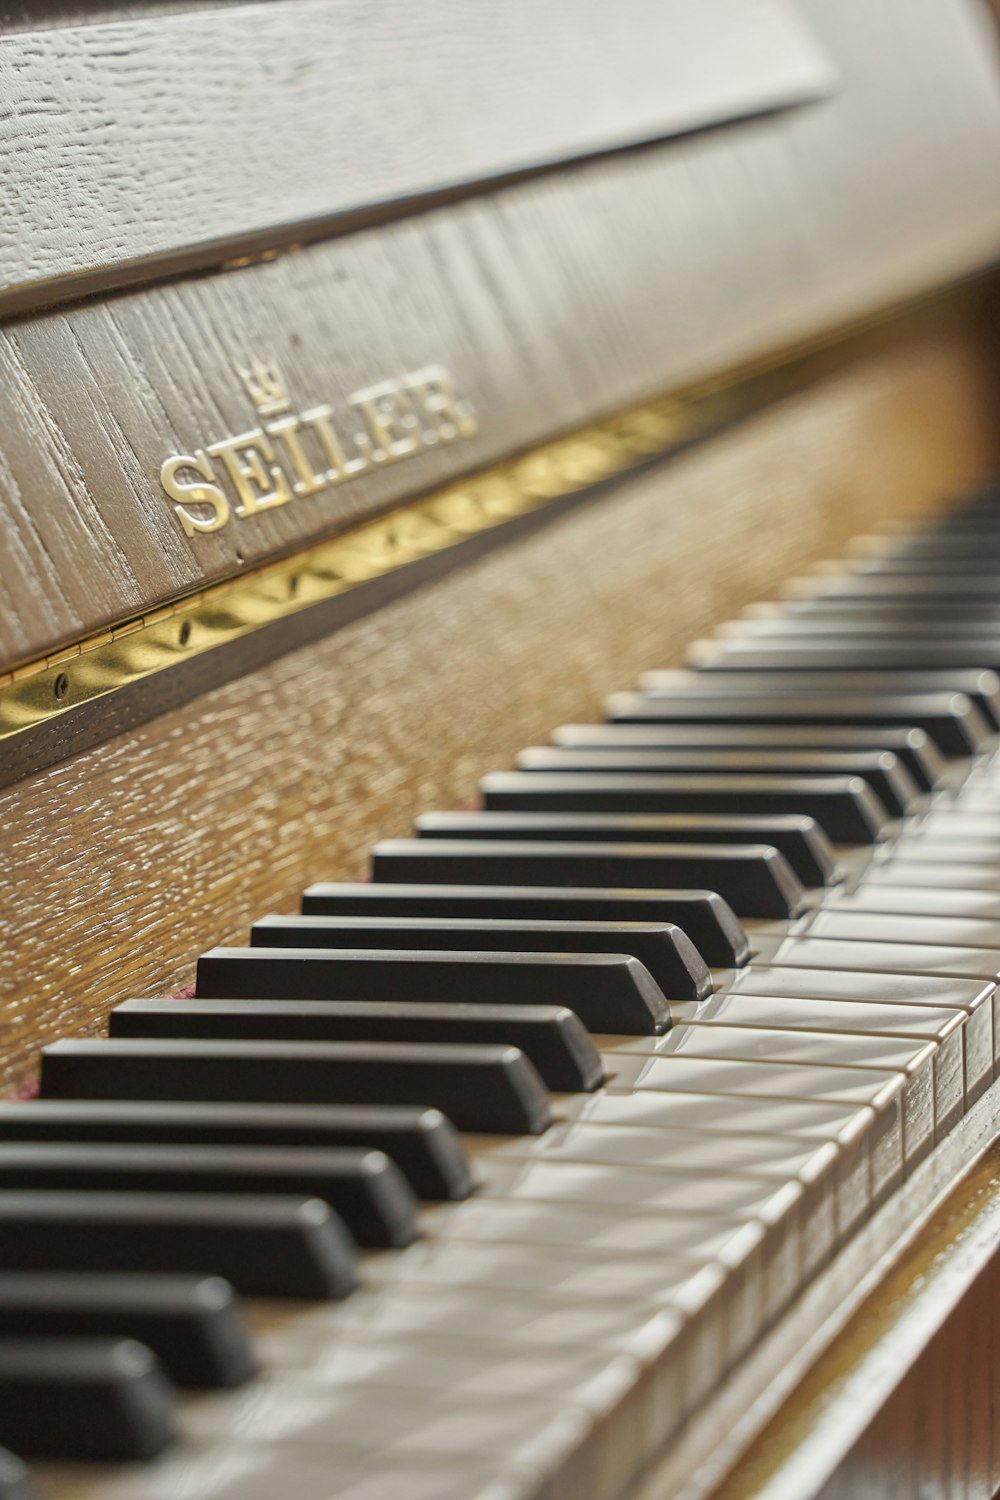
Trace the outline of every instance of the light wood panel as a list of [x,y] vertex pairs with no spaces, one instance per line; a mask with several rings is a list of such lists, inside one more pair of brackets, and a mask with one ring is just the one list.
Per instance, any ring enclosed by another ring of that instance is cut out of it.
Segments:
[[[976,0],[799,0],[803,15],[843,76],[839,93],[815,106],[588,163],[223,275],[191,278],[6,324],[0,340],[0,668],[30,658],[386,508],[396,501],[665,388],[673,388],[983,265],[1000,249],[1000,86]],[[320,494],[240,519],[211,534],[185,535],[158,480],[163,459],[247,430],[257,418],[235,371],[251,352],[278,359],[297,405],[331,401],[346,421],[345,397],[360,387],[434,363],[445,364],[478,413],[477,436],[383,466]],[[0,260],[13,252],[0,223]]]
[[542,13],[528,0],[482,10],[440,0],[416,8],[406,1],[284,0],[58,27],[0,38],[0,91],[6,107],[0,141],[0,179],[6,186],[0,262],[0,293],[41,292],[82,274],[133,277],[138,266],[190,254],[213,257],[209,247],[295,225],[654,139],[819,97],[833,84],[833,70],[786,0],[702,0],[695,10],[681,0],[623,0],[612,8],[593,0],[549,0]]
[[625,685],[641,669],[678,661],[685,641],[770,590],[803,561],[832,552],[878,518],[930,507],[990,471],[998,460],[995,389],[984,349],[960,324],[879,354],[520,542],[246,678],[12,788],[0,797],[0,1056],[7,1085],[30,1079],[37,1045],[62,1034],[99,1029],[108,1006],[131,995],[167,994],[188,983],[198,951],[241,932],[256,914],[290,906],[307,880],[358,874],[375,838],[404,833],[419,810],[467,806],[481,771],[506,765],[519,747],[543,737],[559,720],[594,715],[606,690]]

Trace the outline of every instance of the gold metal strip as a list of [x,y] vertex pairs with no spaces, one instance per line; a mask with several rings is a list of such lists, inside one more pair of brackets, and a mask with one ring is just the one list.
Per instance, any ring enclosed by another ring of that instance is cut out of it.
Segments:
[[624,475],[813,382],[929,310],[973,293],[984,278],[890,308],[817,338],[630,409],[412,502],[335,538],[309,546],[290,557],[205,588],[0,675],[0,742],[25,734],[77,708],[318,604],[562,500]]

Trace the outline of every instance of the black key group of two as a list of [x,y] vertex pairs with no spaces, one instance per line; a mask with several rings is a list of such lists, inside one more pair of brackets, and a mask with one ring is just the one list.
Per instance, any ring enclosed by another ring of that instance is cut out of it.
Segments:
[[[319,1298],[345,1297],[356,1283],[355,1246],[405,1246],[417,1233],[417,1199],[463,1199],[474,1185],[457,1131],[538,1134],[551,1120],[551,1093],[596,1090],[603,1077],[591,1032],[657,1035],[671,1024],[667,1000],[702,1000],[713,991],[711,969],[745,965],[750,947],[740,919],[795,917],[809,888],[837,879],[837,844],[871,845],[929,794],[956,761],[986,747],[1000,722],[1000,597],[984,575],[970,592],[967,564],[1000,550],[1000,523],[986,503],[959,513],[932,538],[903,538],[892,552],[692,651],[697,670],[648,673],[639,691],[612,696],[606,724],[562,726],[549,746],[525,749],[514,770],[484,777],[481,812],[424,814],[413,838],[376,846],[370,883],[313,885],[303,896],[301,916],[268,916],[254,924],[248,948],[214,950],[199,959],[195,1000],[128,1000],[111,1014],[108,1040],[68,1040],[45,1049],[38,1101],[0,1105],[0,1438],[27,1452],[74,1457],[141,1457],[157,1452],[174,1433],[169,1384],[236,1385],[253,1374],[254,1358],[238,1313],[238,1294]],[[933,651],[926,642],[928,600],[936,613]]]

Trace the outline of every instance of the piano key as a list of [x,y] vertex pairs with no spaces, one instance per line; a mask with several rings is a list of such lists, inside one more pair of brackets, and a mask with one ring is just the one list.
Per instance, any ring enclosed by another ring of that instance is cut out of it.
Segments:
[[[985,546],[985,539],[981,536],[962,541],[959,550],[935,557],[924,554],[884,555],[864,558],[852,557],[851,568],[854,574],[864,576],[875,574],[931,576],[950,575],[957,572],[967,572],[974,575],[995,573],[996,567],[996,554],[994,546]],[[970,550],[974,548],[983,548],[981,552]]]
[[220,1275],[247,1296],[337,1299],[347,1296],[355,1287],[355,1247],[341,1222],[325,1202],[286,1195],[226,1195],[141,1192],[107,1193],[44,1191],[0,1192],[0,1270],[165,1272]]
[[766,750],[857,751],[889,750],[904,764],[919,791],[932,790],[944,773],[946,764],[932,739],[922,729],[874,725],[858,728],[831,725],[807,726],[748,725],[729,724],[677,725],[667,723],[630,725],[623,724],[564,724],[551,734],[553,747],[608,752],[609,760],[617,751],[665,749]]
[[1000,892],[946,888],[932,884],[927,887],[881,885],[865,879],[858,884],[852,892],[835,893],[831,909],[849,911],[894,913],[904,916],[952,917],[961,919],[1000,923]]
[[[992,1082],[992,1060],[984,1046],[966,1062],[967,1027],[964,1012],[944,1007],[919,1007],[900,1004],[877,1005],[860,1000],[847,1002],[809,998],[757,997],[735,994],[704,1007],[701,1013],[678,1017],[679,1024],[711,1027],[720,1045],[724,1045],[724,1033],[730,1026],[837,1035],[838,1041],[830,1059],[854,1065],[894,1066],[894,1042],[906,1036],[910,1041],[933,1042],[937,1049],[931,1063],[934,1079],[935,1118],[938,1135],[943,1135]],[[785,1038],[775,1048],[768,1042],[764,1052],[776,1061],[785,1055],[796,1056],[794,1045]],[[882,1049],[878,1037],[893,1039],[893,1046]],[[625,1042],[620,1050],[638,1050]]]
[[0,1440],[31,1457],[125,1462],[152,1459],[177,1437],[171,1388],[151,1350],[131,1339],[0,1339],[0,1344]]
[[462,1199],[471,1191],[471,1178],[462,1145],[451,1122],[437,1109],[391,1105],[284,1105],[133,1101],[66,1100],[0,1101],[0,1142],[18,1140],[83,1140],[165,1144],[237,1145],[285,1147],[364,1147],[383,1151],[402,1171],[419,1197],[426,1199]]
[[459,1241],[424,1241],[389,1262],[383,1259],[372,1264],[370,1274],[373,1284],[452,1286],[568,1296],[640,1298],[658,1306],[671,1305],[674,1293],[692,1277],[692,1263],[684,1258],[632,1255],[611,1258],[569,1245],[555,1248],[509,1244],[466,1243]]
[[758,941],[762,960],[773,966],[816,967],[827,969],[889,970],[947,977],[996,981],[1000,966],[997,950],[945,945],[823,939],[807,935],[799,937],[778,937],[771,943],[763,934]]
[[[698,678],[741,694],[755,689],[766,693],[859,695],[960,692],[968,696],[994,730],[1000,723],[1000,683],[995,666],[1000,660],[1000,641],[980,638],[967,641],[961,639],[890,643],[867,638],[864,643],[851,638],[840,639],[832,629],[823,640],[798,640],[794,645],[770,638],[755,640],[742,638],[694,643],[690,657]],[[664,678],[686,674],[645,673],[641,686],[655,696],[664,691],[698,692],[698,685],[671,686]]]
[[508,1046],[437,1046],[410,1044],[65,1040],[42,1049],[41,1088],[42,1098],[175,1099],[292,1104],[405,1104],[440,1108],[460,1130],[502,1134],[539,1133],[550,1121],[549,1097],[536,1071],[519,1050]]
[[[887,1123],[886,1141],[874,1167],[873,1199],[880,1200],[897,1185],[900,1171],[911,1169],[931,1151],[935,1138],[933,1079],[929,1069],[918,1065],[908,1076],[898,1069],[834,1065],[822,1060],[822,1049],[816,1062],[786,1060],[781,1062],[748,1055],[736,1056],[700,1055],[691,1043],[683,1052],[652,1056],[622,1052],[613,1054],[614,1074],[610,1086],[616,1090],[633,1091],[753,1094],[770,1098],[814,1099],[841,1105],[870,1105]],[[738,1039],[728,1038],[730,1051],[737,1052]],[[894,1127],[898,1117],[901,1132],[897,1137]]]
[[1000,585],[994,576],[974,577],[963,575],[862,575],[846,574],[817,576],[793,581],[786,586],[791,597],[819,598],[824,600],[839,599],[872,603],[884,600],[920,600],[926,610],[937,607],[938,600],[955,600],[963,604],[977,602],[994,606],[1000,603]]
[[976,812],[965,811],[971,802],[978,797],[983,785],[970,776],[962,790],[961,802],[943,803],[907,828],[906,841],[898,846],[900,852],[908,852],[927,841],[942,842],[969,841],[970,848],[987,849],[1000,852],[1000,804],[993,810],[984,805]]
[[938,837],[915,838],[899,843],[884,864],[873,865],[866,875],[904,863],[909,866],[926,865],[928,878],[933,881],[934,871],[938,871],[938,879],[947,878],[948,884],[963,884],[953,873],[964,868],[979,869],[979,884],[985,881],[994,885],[1000,880],[1000,855],[989,839],[972,837],[950,840]]
[[243,1384],[257,1372],[255,1361],[232,1287],[220,1277],[204,1277],[82,1272],[62,1273],[25,1271],[0,1273],[0,1339],[75,1337],[133,1339],[151,1348],[171,1379],[182,1386],[231,1388]]
[[508,883],[512,885],[653,888],[686,884],[715,891],[742,917],[790,917],[802,908],[804,890],[784,857],[770,845],[621,845],[597,843],[414,839],[381,841],[372,852],[372,880],[377,883]]
[[318,883],[306,889],[301,902],[303,915],[365,915],[492,918],[503,919],[650,922],[671,922],[686,933],[709,965],[731,967],[743,965],[749,956],[748,939],[729,905],[716,892],[693,890],[668,890],[578,889],[540,886],[375,884],[371,883]]
[[911,646],[882,644],[881,638],[839,639],[832,629],[826,639],[800,641],[729,639],[697,641],[689,649],[689,659],[696,670],[649,671],[641,675],[640,690],[650,697],[707,693],[713,696],[728,690],[739,696],[753,692],[816,697],[821,694],[865,697],[913,693],[964,693],[994,729],[1000,722],[1000,679],[991,663],[1000,660],[1000,651],[966,654],[965,643],[918,642]]
[[607,1089],[566,1102],[560,1113],[561,1118],[614,1126],[661,1130],[669,1137],[684,1129],[720,1132],[735,1140],[747,1134],[816,1140],[836,1140],[870,1126],[874,1117],[869,1107],[800,1098],[772,1099],[734,1094],[673,1092],[632,1094]]
[[600,1058],[580,1020],[568,1009],[554,1006],[494,1006],[368,1002],[213,1000],[200,998],[194,1001],[133,1000],[117,1006],[109,1016],[110,1037],[227,1038],[250,1040],[277,1039],[295,1041],[359,1041],[501,1043],[521,1048],[550,1089],[566,1093],[597,1089],[604,1076]]
[[775,814],[792,813],[814,818],[832,842],[871,844],[881,836],[889,820],[887,812],[869,786],[858,776],[827,777],[687,775],[553,774],[542,776],[524,772],[498,772],[485,775],[480,783],[485,811],[649,813]]
[[805,885],[825,885],[838,876],[835,850],[814,818],[793,814],[752,815],[736,814],[633,814],[610,812],[534,812],[482,811],[422,814],[414,821],[419,838],[542,840],[546,842],[612,842],[619,845],[643,844],[759,844],[775,848],[785,859],[798,879]]
[[649,1168],[635,1162],[622,1171],[620,1163],[573,1159],[548,1161],[545,1156],[520,1159],[493,1152],[479,1165],[484,1177],[481,1195],[484,1199],[519,1200],[526,1197],[552,1203],[617,1206],[624,1212],[637,1208],[646,1211],[682,1211],[708,1215],[718,1214],[736,1224],[763,1211],[781,1188],[771,1177],[726,1171],[721,1163],[726,1151],[716,1136],[714,1145],[715,1169],[684,1171],[680,1153],[672,1170],[659,1164]]
[[[196,995],[220,999],[354,999],[372,1001],[422,1001],[435,1004],[554,1005],[573,1010],[589,1030],[655,1033],[669,1026],[670,1015],[662,991],[642,964],[624,953],[508,952],[395,949],[253,948],[215,948],[198,959]],[[438,1102],[407,1098],[399,1102]]]
[[0,1500],[32,1500],[32,1493],[26,1468],[16,1456],[5,1449],[0,1448]]
[[[765,1133],[743,1133],[722,1138],[719,1133],[678,1126],[671,1130],[622,1125],[611,1127],[592,1121],[559,1121],[535,1144],[529,1158],[537,1162],[564,1161],[585,1164],[605,1163],[695,1173],[747,1173],[768,1178],[794,1177],[819,1154],[826,1154],[829,1143]],[[505,1162],[529,1159],[523,1144],[513,1139],[489,1154],[491,1159]],[[393,1264],[406,1257],[393,1258]]]
[[[754,995],[744,991],[727,991],[698,1006],[682,1007],[677,1019],[685,1024],[732,1025],[832,1032],[859,1032],[875,1036],[904,1036],[926,1040],[944,1038],[964,1032],[965,1011],[943,1005],[914,1005],[902,1001],[879,1003],[862,997],[840,1000],[812,996]],[[630,1042],[621,1043],[623,1050],[630,1050]]]
[[920,693],[879,696],[876,700],[863,696],[818,695],[799,698],[791,695],[729,694],[714,698],[706,694],[676,695],[657,700],[637,693],[617,693],[606,700],[608,718],[615,724],[750,724],[780,726],[877,726],[917,727],[924,730],[946,757],[965,757],[985,747],[990,728],[973,703],[962,693]]
[[817,912],[808,929],[811,936],[852,940],[973,948],[981,950],[1000,949],[1000,923],[983,919],[925,915],[899,915],[840,910]]
[[890,751],[869,751],[723,750],[687,750],[675,749],[594,751],[533,746],[517,755],[516,770],[525,772],[626,773],[658,774],[711,772],[718,774],[780,774],[796,776],[858,776],[864,778],[893,818],[908,813],[920,792],[902,762]]
[[25,1142],[0,1144],[0,1190],[62,1190],[106,1192],[140,1191],[192,1193],[287,1194],[326,1201],[338,1213],[355,1239],[362,1245],[385,1248],[409,1244],[416,1237],[416,1200],[399,1170],[380,1152],[351,1149],[281,1148],[237,1146],[188,1146],[110,1143]]
[[1000,607],[987,618],[973,611],[967,618],[955,613],[946,618],[899,609],[879,608],[806,613],[800,610],[767,616],[745,615],[718,626],[713,641],[769,641],[790,643],[820,641],[824,636],[842,641],[848,651],[856,643],[875,642],[888,645],[912,645],[924,640],[948,640],[1000,633]]
[[951,598],[935,599],[932,611],[924,608],[920,597],[870,600],[846,597],[784,599],[780,606],[781,616],[791,621],[807,621],[816,627],[827,620],[835,631],[850,622],[859,627],[869,624],[873,633],[887,629],[916,630],[940,622],[947,628],[954,627],[961,635],[980,628],[989,633],[1000,626],[1000,604]]
[[[251,1493],[254,1497],[281,1492],[281,1466],[268,1456],[283,1452],[299,1499],[301,1466],[316,1465],[305,1500],[353,1494],[404,1500],[408,1494],[422,1500],[509,1499],[537,1488],[537,1472],[528,1467],[531,1461],[549,1467],[571,1441],[574,1448],[586,1440],[591,1422],[585,1413],[516,1397],[501,1403],[491,1403],[454,1391],[446,1415],[422,1393],[385,1387],[376,1393],[346,1386],[320,1387],[304,1369],[295,1377],[227,1401],[233,1432],[252,1432],[258,1460]],[[469,1465],[489,1459],[510,1463],[526,1477],[529,1489],[500,1488],[482,1473],[476,1476]],[[215,1441],[217,1434],[210,1404],[203,1403],[191,1411],[186,1427],[194,1451]],[[386,1455],[410,1461],[409,1485],[386,1479]],[[263,1468],[271,1490],[258,1489]],[[246,1494],[242,1479],[236,1495]],[[320,1466],[326,1465],[325,1485]],[[186,1485],[179,1493],[193,1493]]]
[[[865,872],[865,885],[886,884],[898,887],[912,885],[928,888],[940,887],[942,861],[911,858],[907,856],[895,855],[884,861],[873,865]],[[978,863],[968,858],[965,862],[947,862],[947,880],[949,888],[970,890],[992,894],[1000,892],[1000,874],[987,863]]]
[[706,963],[689,937],[674,924],[631,922],[602,922],[456,917],[372,917],[266,916],[253,923],[249,937],[253,947],[413,949],[475,951],[607,953],[632,955],[642,963],[665,993],[677,998],[697,999],[711,992],[712,982]]
[[[917,1005],[927,1004],[964,1010],[969,1016],[991,1002],[996,993],[994,981],[940,976],[897,967],[872,965],[859,971],[853,964],[820,968],[785,965],[774,966],[762,961],[731,977],[727,993],[770,997],[787,996],[843,1000],[861,999],[881,1004],[899,1003]],[[873,960],[880,955],[872,951]]]

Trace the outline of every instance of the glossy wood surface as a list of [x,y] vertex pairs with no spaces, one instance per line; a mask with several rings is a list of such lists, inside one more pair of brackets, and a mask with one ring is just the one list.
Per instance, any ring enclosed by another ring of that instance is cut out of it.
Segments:
[[791,572],[881,519],[932,507],[993,470],[999,455],[988,327],[978,339],[960,324],[877,355],[521,541],[305,649],[9,789],[0,796],[0,1054],[8,1087],[31,1079],[37,1046],[61,1035],[98,1031],[109,1005],[130,996],[171,994],[190,980],[197,952],[241,933],[252,918],[270,909],[290,909],[307,881],[360,873],[375,839],[405,833],[418,811],[468,805],[481,772],[506,766],[519,747],[540,740],[559,721],[592,717],[606,691],[626,685],[640,669],[677,662],[687,640],[777,587]]
[[[1000,251],[1000,79],[983,13],[975,0],[800,0],[803,17],[841,73],[840,90],[819,104],[587,163],[229,272],[175,281],[6,323],[0,339],[0,670],[31,658],[379,511],[413,494],[655,393],[719,371],[980,267]],[[431,364],[445,364],[478,416],[477,436],[379,467],[321,493],[238,519],[216,532],[186,536],[158,479],[163,461],[251,428],[257,416],[236,371],[253,354],[278,361],[297,407],[329,400],[347,422],[346,397],[363,386]]]

